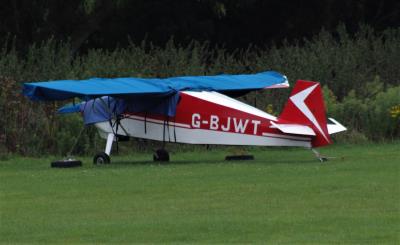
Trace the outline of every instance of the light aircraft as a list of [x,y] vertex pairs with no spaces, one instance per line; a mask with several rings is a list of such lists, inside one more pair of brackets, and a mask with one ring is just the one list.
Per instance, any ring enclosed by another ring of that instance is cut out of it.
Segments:
[[[160,141],[193,144],[283,146],[303,147],[311,149],[320,161],[326,160],[314,148],[324,146],[332,143],[330,135],[347,129],[333,118],[328,119],[333,123],[327,124],[324,101],[320,84],[316,82],[299,80],[297,81],[281,114],[277,117],[237,100],[233,98],[255,90],[281,88],[289,87],[287,77],[276,72],[269,71],[255,74],[203,76],[186,76],[161,79],[153,78],[94,78],[86,80],[65,80],[29,83],[24,83],[23,94],[34,100],[63,100],[77,97],[85,101],[77,105],[60,108],[60,113],[82,111],[85,124],[94,124],[99,131],[101,137],[106,139],[105,150],[94,157],[94,164],[110,163],[110,156],[113,142],[129,137],[134,137]],[[164,149],[159,149],[154,156],[155,160],[169,160],[168,152]]]

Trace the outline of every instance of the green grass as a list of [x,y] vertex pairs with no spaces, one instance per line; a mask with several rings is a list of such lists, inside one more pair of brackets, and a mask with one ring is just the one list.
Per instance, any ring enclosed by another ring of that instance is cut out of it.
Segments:
[[382,145],[339,145],[322,149],[322,153],[340,157],[321,164],[315,159],[310,151],[299,149],[269,149],[259,148],[251,151],[257,160],[242,162],[226,162],[222,160],[227,153],[222,150],[204,151],[192,153],[172,153],[172,162],[167,165],[160,165],[150,162],[151,156],[142,154],[126,156],[114,156],[110,166],[92,166],[90,158],[84,158],[84,167],[71,169],[53,169],[48,166],[52,158],[33,159],[16,157],[0,162],[0,243],[147,243],[304,243],[308,244],[349,243],[400,244],[400,144],[387,144]]

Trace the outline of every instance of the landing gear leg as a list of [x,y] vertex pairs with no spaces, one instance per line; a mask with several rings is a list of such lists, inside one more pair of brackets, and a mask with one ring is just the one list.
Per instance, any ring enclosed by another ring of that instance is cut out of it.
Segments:
[[95,155],[93,161],[94,164],[109,164],[110,162],[110,156],[113,142],[115,138],[115,136],[113,133],[109,133],[107,137],[107,141],[106,145],[105,152],[101,152]]
[[313,148],[311,148],[312,151],[320,162],[324,162],[328,161],[328,158],[324,156],[321,155],[318,151]]

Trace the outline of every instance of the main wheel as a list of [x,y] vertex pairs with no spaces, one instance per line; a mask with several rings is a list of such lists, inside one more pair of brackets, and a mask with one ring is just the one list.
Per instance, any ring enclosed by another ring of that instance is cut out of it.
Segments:
[[169,160],[169,153],[164,149],[158,149],[153,155],[153,160],[155,161],[164,162],[168,162]]
[[96,154],[93,159],[93,163],[96,164],[109,164],[110,162],[110,158],[105,152],[101,152],[97,154]]

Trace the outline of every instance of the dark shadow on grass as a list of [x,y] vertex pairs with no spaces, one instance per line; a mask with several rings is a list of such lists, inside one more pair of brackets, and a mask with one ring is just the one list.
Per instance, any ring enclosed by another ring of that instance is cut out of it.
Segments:
[[112,164],[119,165],[154,165],[159,166],[170,165],[174,165],[193,164],[220,164],[228,161],[220,160],[189,160],[174,160],[167,162],[160,162],[148,160],[141,161],[135,160],[129,161],[131,160],[125,160],[123,161],[112,161],[111,165]]
[[[172,160],[168,162],[157,162],[150,160],[132,160],[112,161],[111,165],[139,166],[144,165],[162,166],[175,165],[205,164],[250,164],[252,165],[257,164],[268,165],[287,164],[291,165],[308,164],[321,163],[316,159],[311,158],[307,159],[278,159],[280,160],[274,159],[261,159],[260,158],[253,160],[240,160],[228,161],[223,159],[219,160]],[[320,164],[323,165],[328,164],[335,161],[333,160],[326,162]]]

